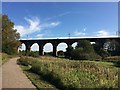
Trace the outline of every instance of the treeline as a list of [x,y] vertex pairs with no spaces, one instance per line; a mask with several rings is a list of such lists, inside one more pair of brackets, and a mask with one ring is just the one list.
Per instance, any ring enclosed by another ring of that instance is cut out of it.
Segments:
[[101,41],[94,43],[96,44],[91,44],[91,42],[87,40],[80,40],[77,44],[77,45],[74,50],[72,46],[67,46],[69,47],[65,50],[67,50],[65,54],[65,57],[70,59],[85,60],[90,60],[94,59],[95,60],[99,60],[104,59],[109,56],[120,56],[120,42],[119,42],[116,40],[108,40],[104,41],[103,45],[100,44],[103,42],[99,42]]

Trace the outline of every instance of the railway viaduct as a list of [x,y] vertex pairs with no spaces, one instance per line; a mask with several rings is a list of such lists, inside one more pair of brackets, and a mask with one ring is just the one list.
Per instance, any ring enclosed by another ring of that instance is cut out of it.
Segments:
[[53,56],[57,56],[57,47],[59,43],[63,43],[63,42],[67,44],[68,46],[68,47],[74,43],[79,41],[80,40],[89,40],[91,42],[98,42],[99,43],[100,42],[102,48],[103,46],[107,39],[108,40],[117,40],[118,42],[118,39],[120,43],[120,38],[116,37],[101,37],[103,38],[95,37],[90,38],[92,37],[81,38],[83,37],[80,38],[75,38],[61,39],[43,39],[29,40],[20,40],[21,44],[24,43],[26,47],[26,52],[30,51],[31,47],[34,43],[37,43],[39,46],[39,55],[43,55],[43,48],[46,43],[51,43],[53,46]]

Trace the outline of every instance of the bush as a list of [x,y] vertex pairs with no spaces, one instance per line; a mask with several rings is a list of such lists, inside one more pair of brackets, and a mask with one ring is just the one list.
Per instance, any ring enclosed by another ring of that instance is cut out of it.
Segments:
[[64,56],[64,52],[61,50],[57,52],[58,56],[64,57],[62,56]]
[[44,52],[44,55],[51,56],[53,55],[53,52]]
[[33,51],[25,53],[27,52],[25,51],[20,51],[19,55],[22,56],[20,55],[26,56],[39,57],[39,51]]
[[41,63],[37,61],[36,63],[32,64],[32,68],[30,70],[35,73],[39,74],[41,66]]
[[19,51],[19,52],[20,57],[21,55],[25,56],[26,55],[26,51],[22,50],[24,51]]
[[104,59],[106,57],[110,56],[108,52],[103,49],[100,49],[99,53],[102,58]]
[[68,47],[65,54],[66,58],[80,60],[88,60],[91,59],[89,60],[96,59],[94,60],[98,59],[96,60],[101,59],[101,57],[95,53],[93,46],[90,42],[91,41],[85,40],[80,40],[77,44],[77,45],[74,50],[71,46]]
[[81,60],[86,60],[99,59],[100,57],[100,56],[93,52],[94,53],[84,53],[81,48],[76,48],[78,49],[73,50],[71,55],[72,59]]
[[24,65],[25,66],[32,65],[34,62],[35,64],[37,60],[34,59],[29,57],[22,57],[18,60],[18,64]]
[[29,56],[35,57],[39,57],[39,52],[37,51],[31,51],[29,54]]
[[2,60],[2,64],[6,63],[10,58],[14,57],[14,56],[6,54],[7,53],[0,53],[0,60]]

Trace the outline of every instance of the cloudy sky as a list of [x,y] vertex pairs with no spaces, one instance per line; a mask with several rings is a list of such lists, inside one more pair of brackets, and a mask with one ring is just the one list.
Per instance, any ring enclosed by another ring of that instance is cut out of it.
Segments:
[[[21,37],[20,39],[34,39],[49,38],[53,38],[68,37],[69,32],[70,33],[70,37],[96,37],[115,36],[118,29],[118,3],[116,2],[71,2],[46,2],[3,2],[2,5],[2,10],[3,14],[7,14],[11,20],[12,21],[13,21],[15,25],[14,28],[20,33]],[[53,46],[51,44],[47,44],[45,50],[48,51],[53,50],[52,49],[48,48]],[[65,51],[65,47],[68,47],[64,44],[60,44],[58,50],[59,48],[59,50],[64,48],[64,52]],[[38,45],[34,45],[33,47],[33,51],[34,50],[39,47],[36,46]]]

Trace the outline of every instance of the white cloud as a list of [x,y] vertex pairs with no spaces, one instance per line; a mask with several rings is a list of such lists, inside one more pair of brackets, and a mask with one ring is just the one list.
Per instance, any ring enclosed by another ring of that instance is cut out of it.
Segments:
[[74,34],[76,36],[85,36],[86,34],[87,33],[75,31]]
[[85,32],[87,28],[86,27],[81,30],[83,31],[79,31],[77,29],[74,33],[75,36],[81,36],[79,37],[84,36],[87,34]]
[[61,17],[71,13],[69,10],[68,12],[62,13],[57,16],[60,17]]
[[86,31],[87,28],[83,28],[83,31]]
[[109,33],[108,32],[104,30],[101,30],[97,32],[97,36],[101,36],[99,37],[104,36],[109,36]]
[[46,34],[37,34],[36,37],[41,38]]
[[40,31],[41,29],[40,25],[40,21],[37,17],[31,18],[25,18],[27,17],[24,18],[29,25],[27,26],[19,25],[15,25],[14,28],[17,29],[17,30],[20,34],[22,36],[33,33],[37,31]]
[[[57,21],[58,22],[51,22],[47,23],[49,22],[41,23],[40,24],[40,19],[38,17],[34,17],[30,18],[25,17],[25,19],[24,17],[25,21],[29,24],[27,25],[16,25],[15,24],[14,29],[17,29],[17,32],[19,32],[21,36],[22,36],[34,33],[35,32],[39,31],[39,32],[44,29],[55,27],[59,25],[61,23]],[[41,35],[42,35],[42,34],[41,33]]]
[[58,26],[60,23],[61,22],[56,21],[58,22],[52,22],[48,23],[48,22],[42,24],[41,27],[42,29],[54,27]]
[[61,23],[59,22],[53,22],[52,21],[51,26],[57,26]]
[[106,37],[117,36],[112,32],[108,32],[108,30],[100,30],[96,32],[96,36],[99,37]]
[[46,18],[46,20],[49,20],[57,18],[62,17],[71,13],[72,12],[67,11],[69,12],[65,12],[58,15],[56,15],[52,17]]

